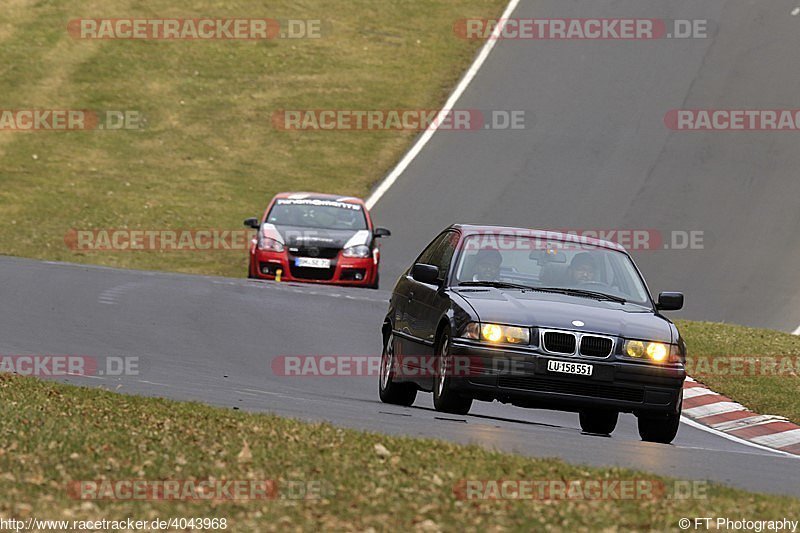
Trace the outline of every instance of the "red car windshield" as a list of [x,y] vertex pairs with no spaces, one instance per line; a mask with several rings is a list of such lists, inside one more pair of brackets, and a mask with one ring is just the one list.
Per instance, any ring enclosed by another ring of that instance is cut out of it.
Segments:
[[362,206],[358,204],[319,199],[282,199],[277,199],[268,215],[266,222],[275,225],[321,228],[339,230],[362,230],[367,229],[366,217]]

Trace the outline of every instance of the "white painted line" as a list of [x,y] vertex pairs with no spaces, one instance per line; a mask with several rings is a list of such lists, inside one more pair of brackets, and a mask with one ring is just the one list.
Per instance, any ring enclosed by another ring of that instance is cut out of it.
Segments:
[[800,14],[800,7],[796,7],[791,11],[791,15],[794,16],[798,16],[796,15]]
[[144,380],[137,380],[138,382],[148,384],[157,385],[167,387],[173,387],[173,385],[162,383],[155,382]]
[[[394,168],[379,185],[366,201],[366,207],[371,210],[380,199],[390,188],[429,141],[445,118],[448,111],[453,109],[456,103],[477,73],[498,41],[498,37],[505,26],[505,21],[496,25],[491,36],[482,47],[477,57],[451,94],[438,114],[435,123],[421,135],[417,141]],[[510,0],[499,20],[504,21],[510,17],[520,0]]]
[[703,387],[691,387],[693,388],[684,389],[683,394],[684,400],[695,397],[707,395],[715,395],[719,396],[719,394],[715,392],[710,389]]
[[800,429],[793,429],[787,431],[755,437],[749,439],[758,444],[777,448],[780,448],[800,443]]
[[791,333],[795,335],[800,335],[800,326],[799,326]]
[[800,459],[800,456],[779,450],[760,445],[714,429],[699,423],[686,417],[682,416],[680,421],[692,427],[715,435],[737,443],[761,450],[770,452],[797,459]]
[[784,418],[772,415],[757,415],[730,421],[723,422],[711,425],[715,430],[726,432],[752,427],[774,422],[784,422],[788,420]]
[[683,413],[687,416],[694,418],[701,418],[718,414],[745,410],[744,406],[734,402],[725,402],[723,401],[683,410]]

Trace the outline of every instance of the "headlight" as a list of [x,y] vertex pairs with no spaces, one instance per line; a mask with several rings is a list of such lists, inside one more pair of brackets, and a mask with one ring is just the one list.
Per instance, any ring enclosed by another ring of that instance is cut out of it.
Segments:
[[623,350],[624,354],[631,358],[642,359],[646,359],[657,363],[674,362],[679,362],[679,357],[670,357],[671,353],[676,351],[671,349],[671,345],[659,342],[652,342],[633,340],[628,340],[624,342]]
[[349,257],[366,258],[371,255],[370,248],[365,245],[359,245],[343,249],[343,257]]
[[284,245],[276,240],[265,236],[259,232],[257,248],[260,250],[264,250],[276,252],[284,252]]
[[463,336],[470,339],[486,341],[492,343],[523,344],[529,344],[530,338],[530,332],[529,328],[502,325],[490,323],[473,323],[467,325]]

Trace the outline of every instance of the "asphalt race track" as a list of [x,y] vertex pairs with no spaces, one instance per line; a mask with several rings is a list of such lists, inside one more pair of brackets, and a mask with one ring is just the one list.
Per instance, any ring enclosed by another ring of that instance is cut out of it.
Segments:
[[394,231],[384,246],[383,288],[377,291],[266,283],[246,280],[131,271],[0,258],[0,354],[72,354],[139,357],[139,375],[71,378],[67,381],[131,393],[198,401],[396,434],[436,437],[535,456],[555,456],[579,463],[628,466],[685,479],[711,479],[752,490],[800,496],[799,459],[753,448],[683,425],[673,446],[640,442],[633,417],[625,414],[612,438],[581,435],[576,415],[477,402],[469,417],[436,414],[429,394],[420,394],[413,409],[379,403],[376,377],[318,378],[279,376],[270,365],[280,355],[379,354],[379,330],[392,282],[432,236],[452,222],[479,222],[550,228],[647,228],[662,231],[704,231],[705,249],[642,251],[635,256],[654,290],[671,289],[687,292],[687,309],[680,316],[793,330],[800,322],[800,293],[795,289],[800,261],[798,152],[794,132],[672,132],[664,126],[663,115],[672,108],[792,108],[799,90],[795,56],[800,46],[799,20],[788,15],[795,4],[782,0],[765,3],[725,2],[587,1],[566,3],[553,1],[522,2],[514,17],[602,17],[704,19],[711,21],[710,38],[646,42],[504,41],[498,44],[459,102],[459,108],[527,110],[525,130],[437,133],[373,211],[378,224]]

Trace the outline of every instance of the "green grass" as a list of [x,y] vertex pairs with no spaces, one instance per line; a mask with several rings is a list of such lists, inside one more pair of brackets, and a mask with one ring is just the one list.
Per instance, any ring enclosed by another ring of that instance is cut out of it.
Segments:
[[[674,530],[680,517],[708,516],[760,518],[795,517],[800,513],[800,499],[752,494],[716,485],[708,485],[697,499],[664,499],[593,501],[538,500],[464,501],[455,497],[454,487],[462,480],[515,479],[540,480],[656,479],[653,475],[622,469],[572,466],[558,460],[529,458],[437,441],[384,436],[264,415],[243,413],[197,404],[131,396],[8,375],[0,375],[0,391],[5,405],[0,416],[0,472],[0,517],[84,520],[194,516],[227,518],[230,531],[341,530],[503,531],[554,530],[574,531],[605,530]],[[66,489],[72,480],[184,480],[213,478],[225,480],[270,479],[280,484],[314,482],[325,488],[320,499],[247,501],[218,503],[173,501],[79,501],[68,496]],[[377,452],[376,445],[384,446],[386,452]],[[249,452],[242,453],[246,441]]]
[[[800,425],[800,341],[800,337],[772,330],[745,327],[736,325],[703,322],[677,321],[678,326],[687,343],[689,371],[697,370],[694,377],[714,390],[731,398],[760,414],[781,415]],[[778,363],[773,372],[767,364],[771,361]],[[723,364],[713,365],[714,359],[720,359]]]
[[[430,109],[440,107],[481,44],[454,37],[452,23],[462,17],[497,17],[506,0],[383,0],[234,1],[191,0],[12,1],[0,14],[0,109],[62,109],[139,110],[147,118],[147,128],[140,131],[40,132],[0,132],[0,253],[37,258],[242,277],[246,273],[246,252],[76,253],[66,247],[63,236],[71,228],[189,229],[194,228],[242,229],[242,219],[261,214],[274,193],[283,190],[310,190],[363,196],[403,154],[416,132],[285,132],[271,126],[272,112],[281,109]],[[115,17],[190,18],[198,16],[322,20],[322,38],[260,41],[78,41],[65,31],[68,19]]]

